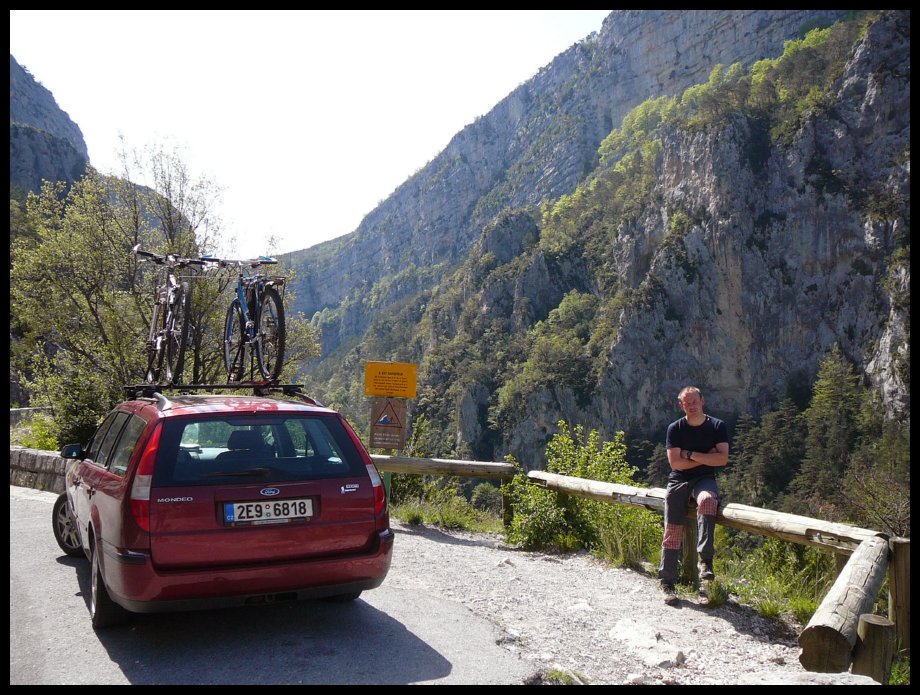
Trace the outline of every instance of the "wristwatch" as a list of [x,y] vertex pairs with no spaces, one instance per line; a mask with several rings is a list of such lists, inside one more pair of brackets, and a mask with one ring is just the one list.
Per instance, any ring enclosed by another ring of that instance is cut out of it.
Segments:
[[687,450],[687,460],[692,461],[693,461],[692,456],[693,453],[695,453],[691,450]]

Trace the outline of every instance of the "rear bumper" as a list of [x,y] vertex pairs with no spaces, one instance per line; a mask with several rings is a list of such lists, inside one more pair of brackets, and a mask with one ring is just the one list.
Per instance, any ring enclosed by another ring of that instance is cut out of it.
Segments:
[[378,533],[372,548],[365,553],[299,561],[227,568],[216,568],[186,571],[162,571],[154,567],[148,555],[105,548],[103,572],[109,594],[113,600],[127,610],[138,613],[164,612],[235,606],[346,595],[378,587],[387,575],[390,565],[395,534],[390,528]]

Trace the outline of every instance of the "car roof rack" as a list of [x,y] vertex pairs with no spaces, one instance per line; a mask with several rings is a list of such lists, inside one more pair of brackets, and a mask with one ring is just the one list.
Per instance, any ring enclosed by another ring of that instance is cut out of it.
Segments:
[[281,393],[286,396],[297,398],[307,404],[319,407],[325,407],[320,402],[305,393],[303,384],[281,384],[270,382],[240,382],[236,383],[216,384],[150,384],[128,385],[123,387],[126,399],[147,398],[155,398],[160,406],[168,403],[167,408],[172,406],[169,401],[163,394],[164,391],[207,391],[211,392],[225,390],[245,391],[252,389],[254,396],[269,396],[273,393]]

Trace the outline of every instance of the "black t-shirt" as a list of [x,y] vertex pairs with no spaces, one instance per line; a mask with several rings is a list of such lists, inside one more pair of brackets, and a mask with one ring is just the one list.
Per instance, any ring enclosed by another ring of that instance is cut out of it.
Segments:
[[[670,424],[667,430],[666,441],[666,448],[678,448],[682,450],[688,449],[693,452],[708,453],[719,443],[727,443],[729,439],[725,423],[719,419],[706,415],[703,423],[698,426],[691,426],[684,417]],[[667,480],[678,482],[688,481],[708,475],[714,475],[715,467],[700,465],[691,469],[680,471],[671,470]]]

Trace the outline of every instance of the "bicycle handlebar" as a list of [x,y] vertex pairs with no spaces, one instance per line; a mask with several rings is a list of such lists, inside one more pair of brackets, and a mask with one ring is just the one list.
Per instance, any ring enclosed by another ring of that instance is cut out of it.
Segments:
[[132,248],[133,253],[159,265],[165,265],[177,267],[185,267],[191,265],[196,265],[202,267],[213,264],[220,268],[248,266],[254,268],[264,265],[270,265],[279,264],[278,260],[272,257],[262,256],[255,259],[222,259],[211,256],[204,256],[200,258],[181,258],[174,254],[162,255],[140,249],[139,244]]
[[174,254],[161,255],[140,249],[140,244],[132,248],[134,254],[145,258],[159,265],[164,265],[180,267],[185,267],[191,265],[205,266],[206,261],[202,259],[188,258],[182,258]]
[[270,257],[260,257],[256,259],[221,259],[214,257],[204,256],[203,261],[210,263],[216,263],[220,268],[234,266],[239,267],[245,265],[255,268],[261,265],[272,265],[280,263],[277,259]]

